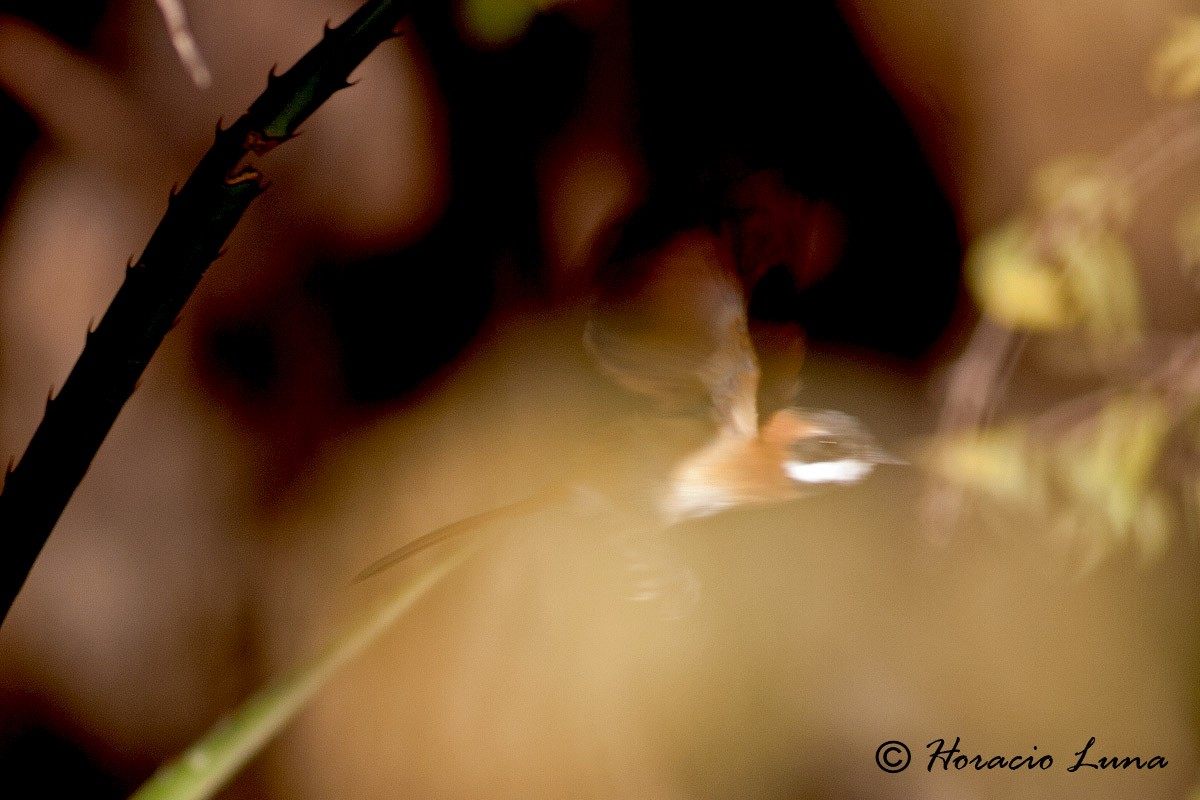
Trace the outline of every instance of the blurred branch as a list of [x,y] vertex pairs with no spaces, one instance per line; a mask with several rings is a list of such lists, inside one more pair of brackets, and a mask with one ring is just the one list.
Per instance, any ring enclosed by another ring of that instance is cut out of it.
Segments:
[[382,42],[397,35],[394,29],[407,12],[408,3],[397,0],[370,0],[338,28],[326,28],[323,39],[282,75],[271,74],[266,89],[231,127],[217,130],[215,141],[181,189],[170,196],[167,210],[139,259],[127,267],[125,280],[95,330],[88,333],[86,345],[58,396],[48,399],[45,414],[21,460],[8,472],[0,498],[0,611],[5,617],[50,533],[151,358],[247,207],[265,188],[265,181],[247,158],[261,155],[294,136],[297,129],[327,98],[348,85],[349,74]]
[[1093,419],[1101,413],[1106,406],[1122,394],[1131,390],[1161,397],[1170,426],[1177,426],[1193,415],[1200,404],[1200,336],[1192,335],[1171,343],[1168,352],[1159,355],[1157,364],[1146,375],[1119,385],[1110,385],[1057,404],[1030,420],[1031,431],[1040,438],[1051,438]]
[[[1032,262],[1051,264],[1062,261],[1061,251],[1108,228],[1126,226],[1136,201],[1200,155],[1200,110],[1193,105],[1163,112],[1101,161],[1091,173],[1100,181],[1084,179],[1074,185],[1058,186],[1057,195],[1047,204],[1043,200],[1028,238],[1028,251],[1020,256]],[[936,436],[944,438],[963,432],[978,431],[991,423],[1031,336],[1030,331],[985,316],[979,319],[964,351],[951,367],[946,395],[940,412]],[[934,475],[922,500],[922,513],[926,534],[934,541],[946,541],[960,520],[967,502],[967,491]],[[1108,296],[1093,299],[1094,307],[1119,298]],[[1098,273],[1091,263],[1084,272]],[[1100,316],[1109,309],[1091,309]],[[1120,288],[1114,279],[1111,291]]]
[[[1027,335],[1004,328],[985,317],[978,321],[964,352],[952,366],[946,396],[939,413],[937,435],[945,437],[954,432],[981,428],[993,419],[999,400],[1004,393],[1027,340]],[[921,512],[927,534],[934,542],[944,542],[957,524],[964,510],[967,492],[965,488],[935,477],[927,488],[922,500]]]
[[204,89],[210,87],[212,78],[210,70],[204,60],[189,26],[185,11],[180,0],[156,0],[159,9],[167,28],[171,43],[189,76],[198,88]]

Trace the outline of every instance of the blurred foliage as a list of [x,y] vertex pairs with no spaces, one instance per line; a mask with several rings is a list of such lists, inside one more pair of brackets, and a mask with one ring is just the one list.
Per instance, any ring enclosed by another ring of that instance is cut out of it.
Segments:
[[[1182,108],[1161,114],[1104,159],[1071,155],[1044,163],[1029,180],[1024,208],[975,239],[965,261],[966,282],[986,319],[1007,332],[967,351],[959,362],[960,378],[972,388],[947,402],[961,405],[957,426],[945,427],[925,450],[923,460],[939,479],[981,498],[984,507],[1012,523],[1042,531],[1056,550],[1085,571],[1116,550],[1133,548],[1145,563],[1160,557],[1183,516],[1200,506],[1192,420],[1200,406],[1194,342],[1184,339],[1148,348],[1138,266],[1129,235],[1136,209],[1155,186],[1197,158],[1194,109]],[[1081,353],[1099,393],[1068,400],[1033,417],[988,425],[1025,348],[1053,341],[1069,363]],[[1179,19],[1152,58],[1147,82],[1154,95],[1183,103],[1200,95],[1200,16]],[[1181,209],[1174,223],[1174,240],[1186,273],[1200,264],[1200,202]]]
[[1077,309],[1073,306],[1065,277],[1048,262],[1032,256],[1031,249],[1032,230],[1026,222],[1015,221],[981,236],[970,249],[967,259],[967,273],[971,290],[980,306],[993,318],[1010,327],[1034,331],[1060,330],[1077,321]]
[[1075,156],[1045,165],[1030,181],[1028,210],[980,237],[968,251],[966,266],[968,284],[985,314],[1009,328],[1037,332],[1079,330],[1097,351],[1123,351],[1138,342],[1143,326],[1136,261],[1124,235],[1132,217],[1134,198],[1128,186],[1101,165]]
[[1144,561],[1152,561],[1164,552],[1175,517],[1166,495],[1156,481],[1157,468],[1167,448],[1173,426],[1165,402],[1153,392],[1134,392],[1117,396],[1105,403],[1098,413],[1058,433],[1049,433],[1035,422],[1010,422],[984,431],[954,435],[938,441],[927,449],[922,459],[935,473],[973,489],[1014,520],[1049,531],[1053,545],[1085,571],[1114,550],[1131,546]]

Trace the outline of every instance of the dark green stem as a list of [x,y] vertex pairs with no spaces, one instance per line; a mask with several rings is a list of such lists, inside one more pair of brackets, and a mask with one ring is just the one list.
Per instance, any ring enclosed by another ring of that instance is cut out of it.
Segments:
[[218,129],[215,141],[181,189],[171,195],[166,212],[139,259],[127,268],[125,280],[95,330],[88,333],[85,348],[58,395],[47,401],[46,412],[21,460],[9,472],[0,495],[0,605],[2,622],[52,530],[146,366],[247,207],[266,188],[261,174],[247,161],[294,136],[298,126],[335,92],[348,86],[347,77],[380,43],[396,35],[394,30],[407,12],[407,1],[369,0],[340,27],[326,30],[322,40],[285,73],[268,77],[268,87],[229,129]]

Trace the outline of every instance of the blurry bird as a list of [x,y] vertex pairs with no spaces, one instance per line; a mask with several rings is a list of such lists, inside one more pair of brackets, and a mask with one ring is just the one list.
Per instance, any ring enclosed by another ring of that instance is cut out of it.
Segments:
[[633,224],[607,259],[598,281],[601,287],[584,331],[583,344],[597,366],[619,386],[653,401],[654,409],[618,425],[582,454],[575,478],[528,499],[454,523],[413,541],[367,567],[355,580],[367,578],[437,543],[565,501],[581,512],[606,513],[642,577],[634,597],[647,600],[673,592],[695,593],[690,571],[671,565],[660,533],[679,523],[739,507],[778,503],[802,497],[822,487],[857,483],[881,463],[901,463],[882,449],[855,418],[837,411],[781,407],[759,426],[760,367],[748,330],[746,298],[731,235],[719,225],[698,224],[681,230],[661,227],[647,237]]
[[[719,232],[701,226],[679,233],[614,271],[592,312],[583,343],[598,366],[620,386],[654,400],[658,420],[645,428],[657,428],[660,436],[689,418],[697,432],[690,443],[653,466],[665,479],[651,480],[640,493],[627,486],[625,494],[649,499],[658,522],[664,527],[739,506],[781,502],[802,496],[818,486],[856,483],[880,463],[896,463],[853,417],[840,412],[787,407],[774,411],[760,427],[758,406],[761,372],[748,330],[745,299],[731,246]],[[644,457],[647,443],[631,442],[633,458]]]

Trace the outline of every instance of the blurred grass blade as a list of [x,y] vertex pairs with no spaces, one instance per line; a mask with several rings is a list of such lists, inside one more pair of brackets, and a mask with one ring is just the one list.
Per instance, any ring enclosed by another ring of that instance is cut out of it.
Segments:
[[393,596],[312,659],[264,688],[177,758],[160,768],[129,800],[201,800],[212,796],[274,737],[339,668],[356,656],[424,595],[475,552],[478,545],[473,543],[451,553],[402,585]]

